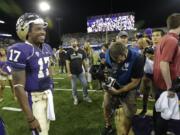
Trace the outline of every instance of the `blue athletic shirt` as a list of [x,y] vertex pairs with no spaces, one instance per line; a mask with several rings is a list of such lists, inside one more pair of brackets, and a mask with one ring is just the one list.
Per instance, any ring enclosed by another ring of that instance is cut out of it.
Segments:
[[111,74],[112,78],[113,76],[119,84],[122,85],[122,86],[127,84],[130,83],[132,78],[141,78],[143,75],[144,69],[143,71],[144,65],[144,60],[143,56],[129,48],[128,49],[128,55],[126,59],[123,63],[118,64],[113,61],[110,57],[109,53],[109,49],[106,53],[105,60],[106,58],[106,64],[112,69]]

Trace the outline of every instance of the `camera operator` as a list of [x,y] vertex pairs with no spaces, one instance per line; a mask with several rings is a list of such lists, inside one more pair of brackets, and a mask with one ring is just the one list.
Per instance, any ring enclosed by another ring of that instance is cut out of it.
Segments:
[[136,112],[137,108],[136,107],[136,87],[138,86],[143,75],[144,59],[141,55],[131,49],[128,49],[123,43],[119,42],[114,42],[116,43],[112,43],[109,49],[106,54],[106,63],[111,70],[111,77],[115,79],[120,86],[119,88],[109,87],[109,88],[105,90],[104,99],[104,111],[105,127],[103,133],[102,131],[102,135],[107,135],[111,133],[112,133],[111,120],[111,103],[114,97],[118,97],[120,100],[119,108],[117,112],[118,117],[118,125],[116,125],[118,135],[128,135],[130,131],[131,127],[132,118]]

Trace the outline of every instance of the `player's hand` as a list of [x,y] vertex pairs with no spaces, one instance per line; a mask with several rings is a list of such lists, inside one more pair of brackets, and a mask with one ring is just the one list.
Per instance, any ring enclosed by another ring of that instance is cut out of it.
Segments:
[[29,124],[30,130],[35,130],[33,131],[41,132],[41,128],[39,123],[37,119],[34,117],[34,120],[30,121],[29,120]]

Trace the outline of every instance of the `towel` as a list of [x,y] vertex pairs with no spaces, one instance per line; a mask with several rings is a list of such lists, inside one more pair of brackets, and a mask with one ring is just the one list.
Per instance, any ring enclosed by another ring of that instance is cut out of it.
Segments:
[[166,120],[174,119],[175,120],[180,120],[180,113],[178,101],[178,97],[176,93],[175,92],[175,96],[173,98],[169,98],[168,95],[168,91],[166,91],[162,93],[159,98],[156,102],[155,104],[155,108],[157,112],[161,112],[161,117]]
[[47,96],[48,100],[47,103],[48,101],[47,106],[47,117],[49,120],[54,121],[55,119],[54,105],[53,100],[52,91],[50,90],[46,90],[45,92]]

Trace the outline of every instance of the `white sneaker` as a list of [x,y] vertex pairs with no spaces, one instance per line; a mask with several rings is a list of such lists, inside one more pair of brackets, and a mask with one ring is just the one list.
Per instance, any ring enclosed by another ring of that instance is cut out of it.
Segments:
[[78,98],[76,97],[74,97],[74,105],[78,105]]
[[84,97],[83,96],[83,100],[89,103],[92,103],[92,101],[90,97],[88,96]]

